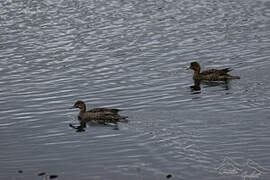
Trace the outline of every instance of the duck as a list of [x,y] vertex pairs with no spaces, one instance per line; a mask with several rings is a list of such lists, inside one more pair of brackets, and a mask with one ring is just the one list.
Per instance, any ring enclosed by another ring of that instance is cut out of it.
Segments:
[[190,69],[194,70],[193,77],[194,80],[198,80],[215,81],[224,81],[232,79],[240,79],[240,77],[238,76],[232,76],[227,73],[233,70],[231,68],[217,69],[211,69],[200,72],[201,68],[199,63],[195,61],[193,62],[191,62],[190,65],[189,69]]
[[72,108],[79,108],[80,110],[80,111],[78,115],[78,119],[83,122],[95,120],[97,121],[110,122],[116,122],[120,120],[123,120],[128,118],[128,116],[121,115],[120,116],[119,111],[122,111],[118,109],[102,108],[96,108],[86,111],[86,106],[84,102],[79,100],[80,101],[75,102],[75,103]]

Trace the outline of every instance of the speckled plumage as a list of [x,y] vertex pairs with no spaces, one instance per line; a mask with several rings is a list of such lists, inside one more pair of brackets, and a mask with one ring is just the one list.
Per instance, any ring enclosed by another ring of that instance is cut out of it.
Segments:
[[125,119],[128,117],[119,114],[117,113],[121,110],[117,109],[101,108],[95,108],[88,111],[86,111],[86,106],[84,102],[82,101],[78,101],[74,104],[73,108],[79,108],[80,110],[80,112],[78,116],[78,119],[82,121],[100,120],[104,121],[113,122],[123,119]]
[[240,77],[238,76],[234,76],[227,74],[233,69],[228,68],[217,70],[218,69],[213,69],[207,70],[200,72],[200,66],[198,62],[192,62],[190,65],[189,69],[190,69],[194,70],[193,77],[194,80],[199,80],[216,81],[224,81],[230,79],[240,79]]

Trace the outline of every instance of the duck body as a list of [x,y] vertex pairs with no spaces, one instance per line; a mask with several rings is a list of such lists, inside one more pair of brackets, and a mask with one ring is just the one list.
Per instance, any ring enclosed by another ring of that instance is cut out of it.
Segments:
[[119,114],[119,109],[101,108],[96,108],[86,111],[86,106],[84,102],[82,101],[78,101],[74,104],[73,108],[79,108],[80,110],[80,112],[78,116],[78,119],[82,121],[88,121],[95,120],[99,121],[100,120],[109,122],[113,122],[118,121],[122,119],[126,119],[128,117]]
[[215,81],[225,81],[231,79],[240,79],[240,77],[238,76],[232,76],[227,73],[233,70],[229,68],[221,69],[211,69],[200,72],[200,66],[198,62],[192,62],[190,65],[189,69],[190,69],[194,70],[193,77],[194,80],[198,80]]

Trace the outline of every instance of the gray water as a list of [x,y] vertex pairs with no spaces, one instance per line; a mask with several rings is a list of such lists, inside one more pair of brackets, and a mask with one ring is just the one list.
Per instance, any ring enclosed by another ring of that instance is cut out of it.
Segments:
[[[44,179],[37,174],[41,172],[58,175],[58,179],[69,180],[78,179],[82,180],[95,179],[106,180],[115,179],[120,180],[165,179],[171,175],[171,179],[234,180],[249,179],[270,180],[270,174],[270,80],[269,75],[270,61],[270,2],[260,0],[113,0],[6,0],[0,2],[0,166],[0,179]],[[84,132],[77,132],[69,127],[69,123],[78,124],[76,117],[78,110],[68,109],[78,100],[86,101],[87,108],[102,107],[110,107],[123,109],[121,113],[129,116],[129,121],[113,125],[89,125]],[[231,74],[241,76],[241,80],[234,80],[228,83],[202,83],[200,91],[192,91],[189,87],[193,85],[192,72],[185,69],[195,60],[201,63],[203,69],[233,67]]]

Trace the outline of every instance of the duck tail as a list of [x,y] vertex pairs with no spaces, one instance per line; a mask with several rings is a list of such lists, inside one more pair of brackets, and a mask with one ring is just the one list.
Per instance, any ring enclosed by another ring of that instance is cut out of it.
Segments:
[[240,79],[240,76],[234,76],[231,75],[227,76],[227,79]]
[[232,68],[226,68],[221,70],[224,71],[226,73],[227,73],[233,70]]
[[127,119],[128,117],[129,116],[121,115],[120,114],[120,119]]

